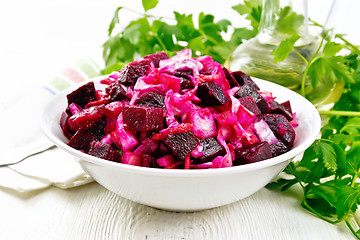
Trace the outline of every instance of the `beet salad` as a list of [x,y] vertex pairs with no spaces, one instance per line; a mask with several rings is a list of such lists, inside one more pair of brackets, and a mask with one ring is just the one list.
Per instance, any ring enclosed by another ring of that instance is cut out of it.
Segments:
[[164,52],[149,55],[128,64],[119,71],[103,78],[100,83],[105,86],[102,90],[96,88],[94,82],[89,82],[67,95],[68,106],[61,115],[60,124],[69,146],[83,152],[106,160],[145,167],[176,169],[196,169],[228,167],[262,161],[289,151],[294,143],[297,120],[293,112],[289,101],[278,103],[271,93],[259,88],[249,76],[240,71],[232,72],[213,60],[210,56],[192,57],[192,51],[188,49],[179,52],[171,58]]

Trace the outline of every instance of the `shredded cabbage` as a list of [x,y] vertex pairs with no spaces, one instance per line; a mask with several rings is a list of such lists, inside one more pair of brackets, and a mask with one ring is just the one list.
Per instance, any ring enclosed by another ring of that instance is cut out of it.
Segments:
[[[259,142],[267,142],[271,145],[279,141],[265,120],[253,109],[249,110],[244,105],[248,106],[248,98],[243,101],[236,98],[241,86],[233,82],[229,83],[227,76],[232,73],[208,56],[192,58],[192,53],[190,48],[179,52],[171,58],[159,60],[159,67],[155,68],[154,62],[147,66],[146,74],[138,76],[136,82],[117,82],[121,79],[124,79],[123,72],[119,71],[113,73],[101,81],[102,84],[111,85],[115,83],[118,91],[123,92],[125,100],[110,102],[106,91],[96,90],[96,101],[91,101],[85,105],[84,109],[75,102],[69,104],[66,114],[71,114],[65,122],[70,126],[70,130],[89,129],[94,125],[96,121],[104,117],[104,131],[99,140],[102,144],[107,144],[122,150],[121,163],[139,166],[154,164],[167,169],[178,168],[180,164],[184,169],[192,168],[197,169],[231,167],[235,159],[235,150]],[[160,108],[164,108],[164,126],[158,131],[134,131],[128,128],[123,119],[122,110],[123,105],[135,105],[144,99],[142,94],[155,91],[161,100]],[[165,147],[165,138],[171,134],[175,135],[190,132],[196,140],[191,149],[180,160],[180,154],[174,155],[176,151],[171,152],[169,145]],[[216,155],[212,153],[206,156],[217,156],[210,161],[203,163],[197,159],[204,156],[204,147],[199,142],[207,138],[215,138],[218,146],[221,150]],[[206,99],[198,97],[204,89],[204,85],[210,99],[220,92],[222,96],[225,96],[231,100],[221,104],[202,104]],[[265,99],[271,110],[270,103],[275,100],[271,93],[266,91],[259,91],[261,97]],[[296,127],[299,123],[295,113],[293,113],[293,120],[289,122],[292,127]],[[277,131],[283,134],[288,130],[284,125],[279,124]],[[212,88],[207,85],[217,85],[221,88]],[[206,82],[214,82],[210,84],[202,84]],[[238,75],[233,74],[233,80]],[[62,123],[62,129],[67,127]]]

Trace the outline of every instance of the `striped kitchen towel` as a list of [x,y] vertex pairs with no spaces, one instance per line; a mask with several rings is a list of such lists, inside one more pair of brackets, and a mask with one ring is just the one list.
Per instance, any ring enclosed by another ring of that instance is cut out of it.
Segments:
[[[85,58],[77,61],[45,84],[43,88],[36,86],[31,89],[24,90],[22,94],[22,99],[27,99],[27,102],[22,101],[11,106],[7,106],[2,113],[5,116],[13,116],[10,118],[0,118],[1,124],[12,126],[22,124],[26,124],[25,129],[18,137],[14,137],[14,131],[10,128],[1,133],[3,137],[9,136],[15,139],[13,146],[9,146],[8,150],[2,153],[1,158],[10,158],[16,151],[20,151],[24,145],[34,142],[42,138],[46,138],[42,132],[39,122],[39,117],[44,106],[55,94],[74,84],[91,79],[100,75],[100,67],[91,59]],[[82,185],[94,181],[80,166],[74,157],[62,150],[56,147],[52,147],[46,151],[34,155],[17,164],[4,167],[0,167],[0,187],[14,190],[18,192],[25,192],[47,188],[50,186],[54,186],[65,189]],[[24,116],[33,116],[28,118],[24,122]],[[21,111],[17,110],[21,107]]]
[[54,94],[65,89],[69,87],[75,83],[79,83],[98,76],[100,75],[101,70],[97,63],[93,60],[88,58],[84,58],[78,60],[73,64],[67,68],[61,73],[56,76],[44,86],[48,91]]

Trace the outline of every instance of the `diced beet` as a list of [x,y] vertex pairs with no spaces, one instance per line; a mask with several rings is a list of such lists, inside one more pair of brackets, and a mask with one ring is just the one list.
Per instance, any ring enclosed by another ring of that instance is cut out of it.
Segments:
[[93,101],[88,103],[85,107],[86,108],[93,106],[105,104],[107,104],[111,101],[107,98],[104,98],[104,99]]
[[270,146],[268,142],[257,142],[243,147],[235,149],[235,161],[232,163],[235,165],[239,165],[258,162],[272,157],[272,154]]
[[250,76],[241,71],[237,71],[233,72],[233,75],[236,80],[241,86],[245,84],[245,83],[249,81],[250,84],[252,85],[258,90],[260,89],[257,85],[251,78]]
[[107,133],[112,131],[116,129],[116,127],[117,117],[112,118],[108,117],[106,119],[106,124],[104,128],[104,133]]
[[152,155],[154,153],[158,146],[158,141],[151,139],[145,139],[140,146],[136,148],[133,152],[137,154],[148,154]]
[[288,112],[288,108],[280,104],[276,101],[271,101],[270,104],[270,112],[268,113],[280,114],[286,117],[288,120],[289,121],[293,120],[292,114],[289,110]]
[[218,106],[226,104],[229,100],[229,99],[224,93],[219,85],[211,81],[209,82],[203,82],[199,84],[198,89],[196,92],[197,95],[201,100],[204,107],[211,106]]
[[242,87],[241,85],[241,87],[235,95],[235,97],[239,98],[250,97],[252,98],[257,105],[261,112],[262,113],[266,113],[269,109],[268,103],[266,101],[263,96],[261,96],[257,89],[255,87],[250,81],[246,81]]
[[163,127],[163,118],[164,110],[161,108],[149,107],[138,105],[133,106],[127,105],[122,108],[123,120],[124,124],[130,129],[134,131],[144,131],[161,130]]
[[70,116],[72,116],[73,115],[69,107],[69,105],[68,105],[65,110],[66,113]]
[[167,135],[171,134],[176,135],[174,134],[184,133],[192,130],[193,126],[193,124],[187,123],[182,123],[180,124],[170,128],[167,128],[162,131],[158,133],[153,134],[152,139],[156,140],[160,140],[164,139]]
[[126,88],[120,83],[122,82],[117,81],[116,82],[107,87],[105,90],[107,97],[110,101],[111,102],[116,101],[120,101],[126,99],[128,99],[126,93],[127,95]]
[[191,69],[177,69],[179,70],[175,70],[174,75],[175,76],[180,78],[181,80],[181,89],[191,89],[195,87],[193,82],[189,76],[193,76],[193,70]]
[[289,150],[284,143],[280,140],[276,143],[270,144],[270,147],[272,152],[272,156],[274,157],[282,154],[288,151]]
[[154,131],[138,131],[137,133],[136,131],[137,138],[140,142],[147,141],[145,140],[151,139],[152,135],[153,135]]
[[228,80],[229,83],[231,88],[236,86],[240,86],[239,82],[237,81],[233,75],[233,73],[229,70],[226,68],[224,67],[222,68],[227,80]]
[[146,167],[157,167],[157,165],[155,157],[145,154],[142,154],[141,157],[141,162],[142,162],[141,166]]
[[210,161],[214,159],[215,157],[224,155],[226,154],[226,150],[225,149],[215,138],[211,137],[203,139],[200,142],[200,144],[203,148],[202,153],[203,151],[204,155],[196,159],[198,163],[202,163]]
[[202,70],[198,73],[205,75],[211,75],[214,69],[208,69],[204,70],[205,69]]
[[121,156],[120,162],[125,164],[137,166],[141,166],[142,162],[141,159],[141,155],[133,153],[133,152],[128,151],[124,151],[122,155]]
[[289,100],[287,101],[286,101],[280,104],[284,107],[285,107],[286,110],[292,114],[293,113],[292,110],[291,104]]
[[149,59],[142,59],[142,60],[129,63],[129,65],[125,66],[119,71],[120,75],[118,81],[120,81],[123,85],[130,86],[134,86],[138,78],[149,73],[151,68],[151,60]]
[[153,91],[151,92],[146,92],[141,95],[135,102],[135,104],[143,105],[151,107],[163,108],[165,107],[164,102],[165,96],[157,92]]
[[95,141],[94,141],[91,143],[91,147],[88,153],[90,155],[104,159],[116,162],[120,162],[121,155],[112,147],[109,145],[101,142]]
[[174,76],[184,78],[190,79],[189,75],[192,76],[193,76],[193,70],[191,69],[178,69],[174,71]]
[[179,162],[173,155],[169,154],[157,159],[156,161],[158,166],[163,167],[169,169],[174,169],[179,164],[176,162]]
[[75,132],[71,129],[70,128],[68,121],[69,117],[70,117],[68,113],[65,111],[64,111],[61,116],[60,121],[60,126],[65,136],[69,139],[72,137]]
[[124,102],[120,101],[113,101],[115,102],[111,102],[104,107],[103,112],[104,115],[110,118],[114,118],[118,116],[121,112]]
[[92,106],[82,110],[82,111],[75,114],[70,117],[68,122],[69,122],[70,127],[76,130],[80,128],[85,129],[85,130],[91,128],[99,119],[103,117],[103,109],[106,105],[95,105],[97,106]]
[[144,59],[150,59],[153,64],[154,64],[155,68],[159,68],[159,64],[160,60],[167,59],[169,58],[167,54],[163,51],[161,52],[157,52],[157,53],[145,56]]
[[276,137],[283,141],[283,142],[288,148],[292,148],[295,138],[295,131],[285,116],[278,114],[265,114],[261,116],[266,122],[270,128],[274,133]]
[[104,137],[105,133],[104,129],[107,124],[107,119],[106,117],[102,117],[95,122],[92,127],[88,129],[89,132],[99,140],[100,140]]
[[243,97],[238,99],[241,105],[242,105],[251,112],[258,116],[259,115],[261,115],[261,112],[254,100],[250,97]]
[[87,130],[79,129],[72,137],[67,144],[68,145],[73,148],[84,151],[86,154],[90,149],[90,143],[98,139]]
[[162,141],[159,141],[159,143],[157,149],[154,151],[153,156],[155,156],[157,158],[162,157],[166,155],[171,154],[170,150],[168,149]]
[[195,87],[195,86],[192,80],[187,78],[181,78],[181,90],[184,89],[191,89]]
[[233,76],[240,86],[244,85],[245,82],[249,79],[251,78],[248,75],[241,71],[234,71],[233,74]]
[[88,103],[92,101],[96,101],[96,92],[94,84],[94,82],[89,82],[80,87],[76,90],[67,95],[68,105],[69,105],[74,102],[75,103],[81,107],[84,108]]
[[190,131],[182,133],[176,134],[175,135],[171,134],[167,135],[164,140],[163,140],[167,147],[177,156],[182,159],[185,159],[186,156],[191,153],[191,151],[195,149],[201,141]]

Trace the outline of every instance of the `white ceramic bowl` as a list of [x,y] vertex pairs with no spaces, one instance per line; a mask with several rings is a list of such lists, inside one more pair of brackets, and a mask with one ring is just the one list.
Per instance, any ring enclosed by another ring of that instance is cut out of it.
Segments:
[[[301,153],[313,143],[320,131],[321,121],[317,110],[310,102],[298,94],[288,89],[270,82],[253,78],[262,90],[273,92],[279,102],[290,100],[292,108],[299,120],[299,125],[296,129],[296,138],[293,148],[285,154],[260,162],[227,168],[215,169],[188,170],[160,169],[133,166],[109,161],[85,154],[66,145],[67,141],[59,125],[59,120],[62,112],[67,106],[66,95],[79,86],[75,86],[62,92],[53,98],[44,109],[41,119],[41,125],[46,135],[60,148],[79,158],[79,164],[100,184],[111,191],[125,198],[150,206],[157,208],[176,211],[193,211],[207,209],[229,204],[249,196],[262,188],[280,173],[294,157]],[[99,88],[98,79],[94,79],[96,86]]]

